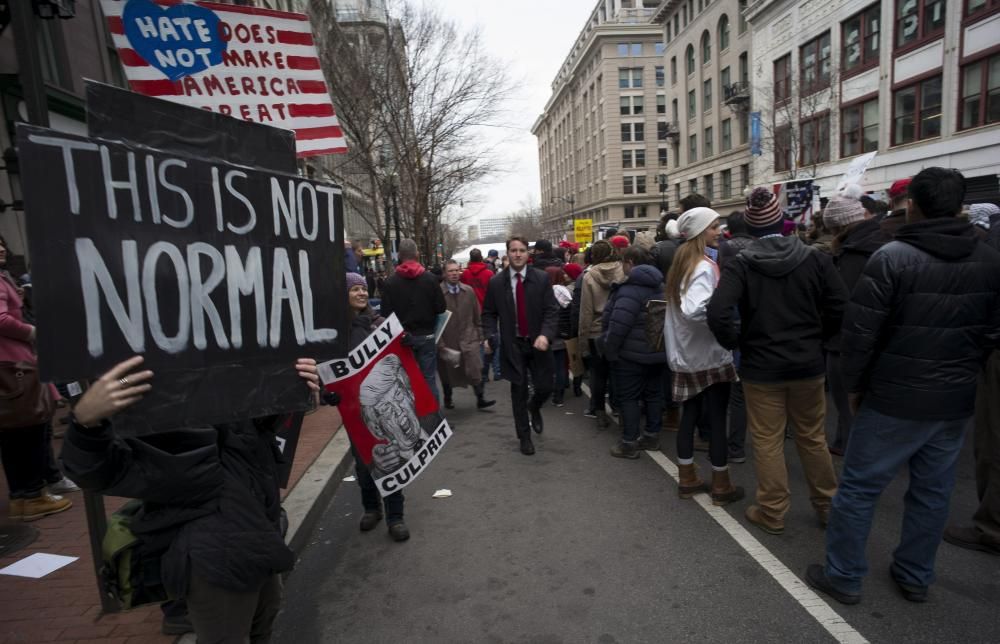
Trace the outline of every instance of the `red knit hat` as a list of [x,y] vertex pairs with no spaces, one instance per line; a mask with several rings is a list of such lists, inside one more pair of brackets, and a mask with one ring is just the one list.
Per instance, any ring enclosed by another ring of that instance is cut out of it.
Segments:
[[579,264],[573,263],[567,263],[562,266],[564,271],[571,279],[575,281],[583,271],[583,268]]
[[627,237],[620,235],[616,235],[611,238],[610,242],[615,248],[622,249],[626,248],[630,245],[630,241]]
[[888,191],[889,198],[894,200],[905,195],[908,191],[908,187],[911,182],[911,178],[904,178],[896,181],[892,184]]

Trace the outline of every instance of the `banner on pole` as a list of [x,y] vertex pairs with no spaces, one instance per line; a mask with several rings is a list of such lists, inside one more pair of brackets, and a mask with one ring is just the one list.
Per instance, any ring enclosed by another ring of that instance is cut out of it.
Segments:
[[382,497],[401,490],[415,480],[435,458],[452,434],[449,424],[440,414],[437,401],[423,376],[412,350],[402,344],[403,328],[394,313],[344,358],[319,364],[319,373],[325,390],[338,393],[341,417],[357,455],[368,466]]
[[590,243],[593,239],[592,219],[576,219],[574,222],[574,241],[577,243]]
[[859,156],[853,159],[849,165],[845,174],[837,186],[836,190],[839,194],[847,185],[854,184],[861,185],[862,179],[864,174],[873,161],[877,154],[877,150]]
[[751,154],[754,156],[759,156],[762,154],[761,145],[761,112],[755,111],[750,113],[750,144]]
[[238,5],[170,0],[100,0],[112,36],[132,91],[295,132],[298,157],[347,152],[346,142],[331,101],[312,34],[310,23],[306,15]]

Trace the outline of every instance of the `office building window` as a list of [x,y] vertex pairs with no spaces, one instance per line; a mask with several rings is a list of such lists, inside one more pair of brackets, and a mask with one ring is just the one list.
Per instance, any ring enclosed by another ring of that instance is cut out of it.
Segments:
[[1000,8],[1000,0],[966,0],[965,13],[966,16],[973,16],[977,14],[981,14],[985,15],[989,10]]
[[658,148],[658,165],[661,167],[666,167],[668,164],[668,152],[667,148]]
[[678,100],[676,99],[672,99],[671,106],[671,118],[674,123],[679,123]]
[[619,88],[623,89],[634,88],[642,88],[642,67],[638,68],[619,68]]
[[666,96],[661,94],[656,96],[657,102],[656,113],[660,115],[666,115]]
[[732,147],[732,123],[731,119],[724,119],[721,124],[721,152],[729,151]]
[[714,176],[710,174],[705,176],[703,180],[703,195],[709,200],[714,199]]
[[726,199],[731,198],[732,194],[732,173],[731,169],[727,169],[720,172],[721,193],[721,198]]
[[896,44],[897,48],[911,45],[935,38],[944,32],[946,0],[896,0]]
[[687,116],[689,121],[694,120],[696,116],[696,95],[695,90],[690,90],[688,93],[688,112]]
[[743,190],[750,186],[750,168],[749,164],[745,164],[740,167],[741,190]]
[[791,170],[792,152],[791,148],[792,144],[791,129],[790,125],[785,125],[775,129],[773,138],[774,168],[776,172],[782,172]]
[[774,102],[777,106],[786,103],[791,98],[791,55],[788,54],[774,61],[773,66],[774,98]]
[[830,121],[829,112],[820,116],[811,118],[800,122],[800,157],[803,166],[809,166],[820,163],[828,162],[830,158],[830,132],[829,127]]
[[961,84],[961,129],[965,129],[1000,122],[1000,53],[962,67]]
[[712,108],[712,80],[711,79],[703,81],[703,110],[708,113]]
[[688,163],[696,161],[698,157],[697,154],[698,150],[697,143],[697,135],[693,134],[689,136]]
[[671,84],[677,84],[677,61],[676,57],[672,57],[670,61],[671,79]]
[[621,142],[642,142],[644,139],[644,123],[621,123]]
[[661,121],[657,123],[657,140],[662,141],[667,141],[668,123]]
[[844,108],[841,113],[841,157],[847,157],[878,150],[879,108],[878,98],[873,99]]
[[710,157],[714,154],[713,145],[714,147],[713,134],[713,127],[709,127],[704,129],[704,157],[706,158]]
[[841,57],[842,69],[846,72],[870,68],[878,65],[881,16],[881,4],[876,3],[842,23],[842,33],[841,42],[842,52]]
[[702,63],[703,65],[708,64],[711,60],[711,44],[709,31],[705,30],[702,35],[701,41]]
[[655,42],[654,45],[655,56],[661,57],[664,55],[665,47],[663,42]]
[[663,66],[655,66],[655,81],[657,87],[664,87],[665,83],[665,74]]
[[695,56],[694,49],[693,45],[689,44],[686,50],[686,71],[687,75],[692,75],[695,70]]
[[942,76],[936,76],[916,83],[895,92],[893,99],[893,145],[898,145],[941,135]]
[[744,16],[744,13],[747,8],[747,4],[748,0],[739,0],[738,5],[738,12],[739,16],[738,23],[738,34],[743,35],[747,30],[747,22]]
[[643,96],[620,96],[620,115],[639,115],[643,114]]
[[720,71],[720,96],[725,100],[727,90],[731,83],[730,71],[730,67],[726,67]]
[[698,192],[698,184],[697,179],[690,179],[688,183],[688,194],[693,194]]
[[729,47],[729,20],[727,15],[723,14],[720,19],[718,25],[718,30],[719,52],[726,51]]
[[830,33],[826,32],[800,48],[800,87],[802,95],[807,95],[829,86],[830,82]]

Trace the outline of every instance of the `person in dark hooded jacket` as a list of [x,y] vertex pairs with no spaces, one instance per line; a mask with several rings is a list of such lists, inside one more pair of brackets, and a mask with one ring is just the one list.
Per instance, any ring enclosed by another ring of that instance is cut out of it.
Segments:
[[[639,450],[658,450],[662,419],[663,395],[661,380],[666,357],[662,350],[655,350],[648,342],[645,331],[648,301],[662,296],[663,276],[652,263],[652,259],[644,249],[633,246],[624,252],[622,263],[625,281],[611,286],[611,294],[602,314],[602,341],[604,353],[611,366],[611,375],[621,412],[623,435],[621,442],[611,449],[612,456],[632,459],[639,458]],[[645,404],[646,428],[640,433],[641,410],[640,402]]]
[[532,262],[532,267],[544,270],[550,267],[562,267],[565,262],[561,258],[562,251],[560,249],[560,257],[554,252],[552,242],[548,240],[542,239],[536,241],[533,249]]
[[[845,189],[843,194],[835,196],[829,201],[824,217],[827,226],[834,235],[831,248],[835,264],[850,294],[858,281],[870,256],[891,239],[882,229],[878,220],[873,217],[858,198],[861,194],[860,186],[852,186]],[[853,420],[840,368],[840,330],[826,343],[827,357],[827,378],[831,396],[837,411],[837,431],[830,448],[832,454],[844,456]]]
[[708,325],[721,346],[731,349],[740,348],[740,371],[758,481],[757,504],[747,507],[746,518],[769,534],[782,534],[790,499],[784,455],[785,429],[789,420],[795,429],[794,437],[810,492],[809,496],[819,521],[824,524],[837,483],[825,435],[825,363],[822,344],[836,333],[848,294],[830,256],[805,246],[796,236],[782,236],[783,217],[775,195],[767,188],[757,188],[749,195],[745,216],[749,233],[758,239],[728,263],[708,308]]
[[[140,370],[144,358],[136,356],[118,364],[96,380],[76,404],[61,455],[64,468],[82,488],[107,495],[141,499],[144,505],[130,527],[152,550],[163,549],[159,564],[163,585],[172,598],[184,598],[199,642],[267,642],[281,603],[280,574],[292,569],[295,557],[282,538],[278,466],[281,455],[274,437],[280,417],[258,418],[197,428],[187,428],[141,437],[125,437],[114,432],[113,414],[139,401],[151,388],[152,371]],[[316,361],[301,358],[295,366],[312,391],[319,391]]]
[[934,559],[944,531],[965,431],[974,411],[977,377],[990,352],[1000,344],[1000,254],[978,239],[969,222],[958,219],[965,194],[965,178],[956,170],[933,167],[918,172],[907,187],[906,224],[898,229],[894,240],[872,254],[854,291],[843,323],[841,369],[856,415],[837,494],[834,499],[827,532],[826,563],[808,566],[806,582],[842,603],[853,604],[860,602],[862,581],[867,572],[866,546],[878,498],[900,469],[907,465],[909,480],[899,544],[892,554],[891,576],[903,597],[911,602],[925,602],[934,577]]

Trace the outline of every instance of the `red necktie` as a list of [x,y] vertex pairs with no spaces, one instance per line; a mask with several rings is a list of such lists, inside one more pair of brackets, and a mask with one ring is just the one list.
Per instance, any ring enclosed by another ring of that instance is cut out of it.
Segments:
[[520,337],[528,337],[529,334],[524,284],[521,273],[517,273],[516,300],[518,335]]

